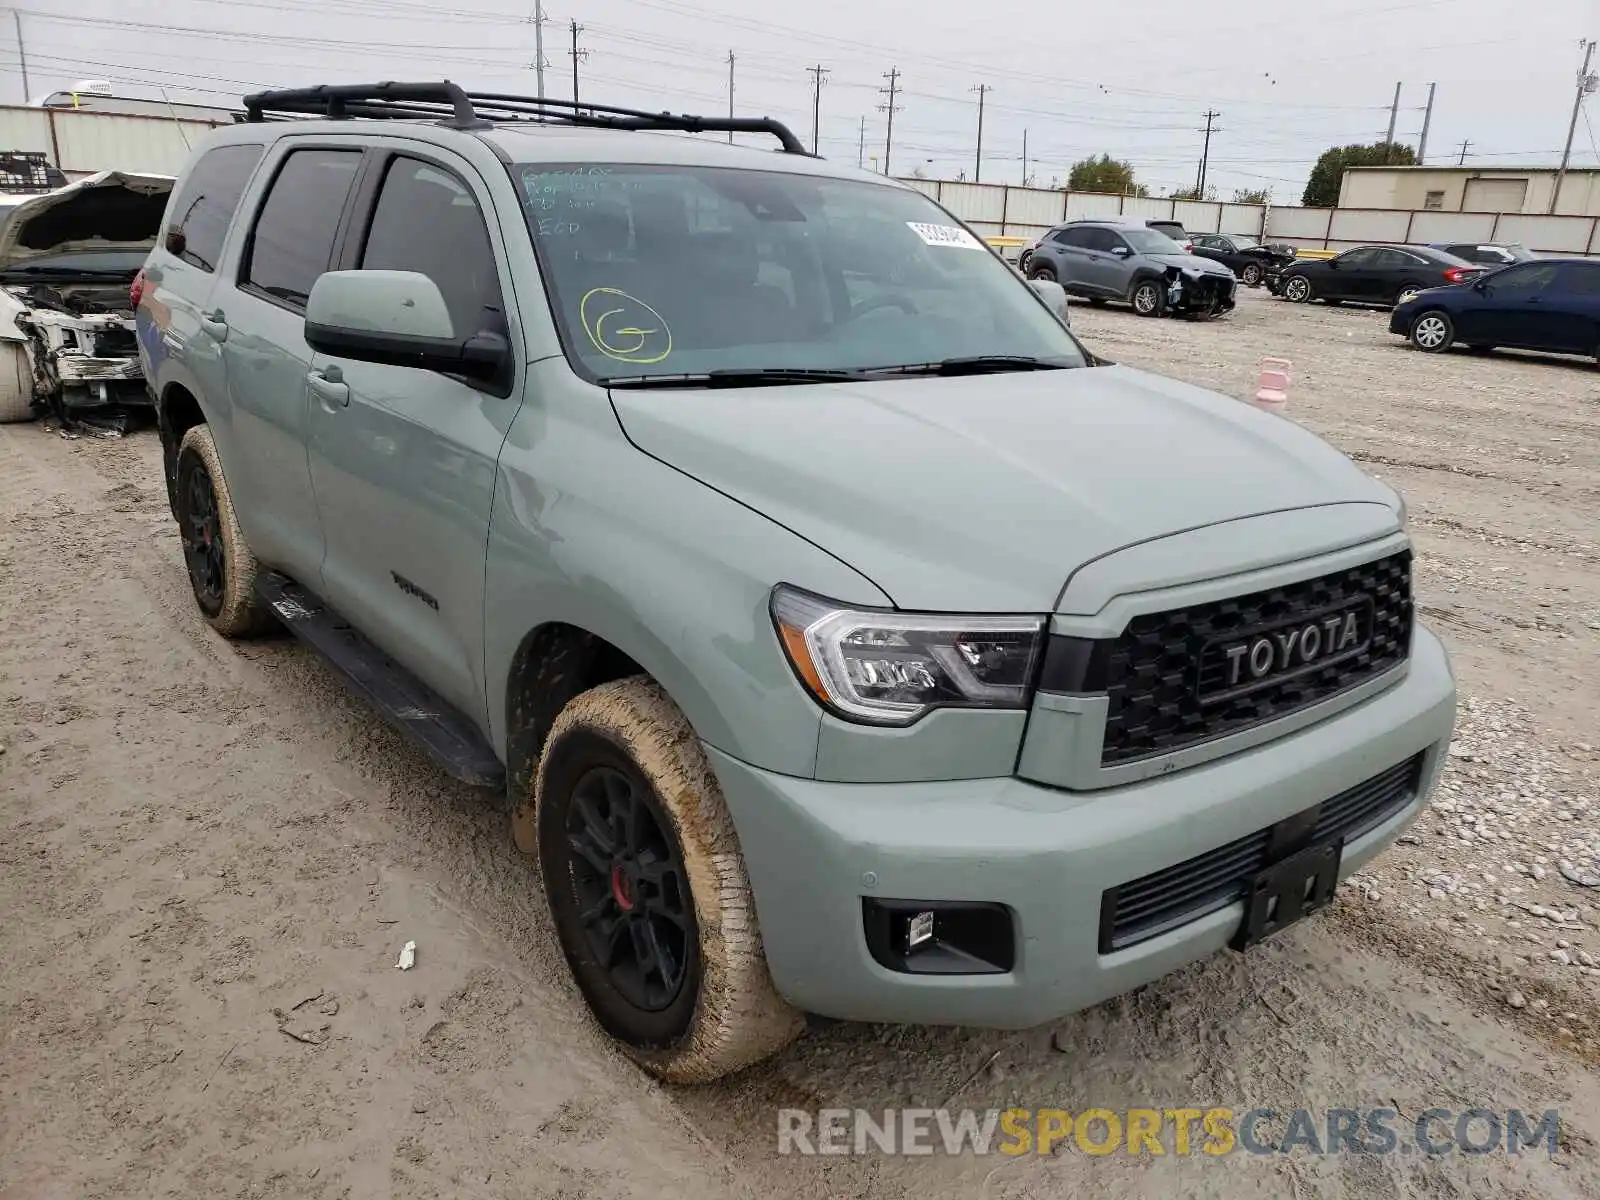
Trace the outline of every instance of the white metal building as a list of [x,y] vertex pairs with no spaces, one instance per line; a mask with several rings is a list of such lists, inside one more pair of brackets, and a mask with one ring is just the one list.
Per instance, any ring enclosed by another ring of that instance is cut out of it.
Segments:
[[[1375,166],[1346,168],[1342,180],[1339,201],[1340,209],[1385,209],[1423,211],[1531,214],[1548,214],[1558,172],[1556,167]],[[1568,169],[1554,213],[1572,216],[1600,216],[1600,169]]]

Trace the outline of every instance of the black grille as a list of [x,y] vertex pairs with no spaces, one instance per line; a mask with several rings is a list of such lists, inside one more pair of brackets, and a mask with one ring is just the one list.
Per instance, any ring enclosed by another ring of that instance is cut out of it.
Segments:
[[[1133,945],[1241,899],[1253,878],[1263,869],[1305,847],[1354,840],[1386,820],[1414,799],[1420,780],[1421,754],[1308,810],[1181,863],[1106,891],[1102,901],[1100,947],[1102,954]],[[1308,839],[1302,833],[1308,825],[1313,831]]]
[[[1111,646],[1106,677],[1109,706],[1101,760],[1104,767],[1162,755],[1251,727],[1317,703],[1395,667],[1408,657],[1412,635],[1411,552],[1407,551],[1318,578],[1234,598],[1134,618]],[[1245,694],[1213,695],[1201,670],[1216,671],[1215,643],[1243,638],[1296,621],[1312,621],[1353,612],[1362,626],[1360,651],[1322,662],[1298,674],[1267,680]]]

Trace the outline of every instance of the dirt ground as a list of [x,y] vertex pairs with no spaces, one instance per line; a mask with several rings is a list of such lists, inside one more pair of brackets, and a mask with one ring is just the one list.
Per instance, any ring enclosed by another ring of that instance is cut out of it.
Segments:
[[[1569,1198],[1600,1196],[1599,894],[1575,882],[1600,873],[1600,376],[1590,364],[1513,357],[1421,356],[1386,334],[1386,314],[1285,305],[1251,293],[1229,319],[1198,325],[1074,307],[1074,326],[1103,354],[1245,397],[1264,353],[1294,360],[1290,415],[1331,438],[1409,496],[1424,616],[1450,641],[1467,703],[1445,788],[1415,834],[1345,889],[1335,910],[1244,956],[1224,955],[1052,1026],[1019,1033],[837,1025],[816,1029],[777,1061],[710,1089],[662,1089],[611,1051],[585,1018],[525,863],[511,847],[496,800],[444,779],[287,638],[229,646],[197,621],[161,485],[155,436],[70,441],[40,425],[0,428],[0,1182],[3,1199],[121,1197],[954,1197]],[[1362,1107],[1562,1110],[1558,1155],[1111,1157],[778,1157],[776,1109],[1040,1106]],[[416,941],[416,967],[394,969],[402,944]]]

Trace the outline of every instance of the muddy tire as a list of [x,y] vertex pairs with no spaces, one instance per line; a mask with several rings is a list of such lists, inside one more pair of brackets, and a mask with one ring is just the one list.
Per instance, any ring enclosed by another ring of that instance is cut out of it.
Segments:
[[602,685],[573,699],[558,716],[541,757],[535,787],[536,855],[555,927],[572,975],[598,1024],[644,1069],[669,1083],[707,1083],[778,1052],[803,1030],[803,1017],[777,994],[765,962],[751,889],[734,827],[705,753],[684,716],[654,682],[639,676]]
[[184,556],[196,602],[207,622],[224,637],[241,638],[265,632],[275,625],[274,617],[256,596],[254,589],[259,567],[242,534],[209,426],[203,424],[190,428],[182,439],[177,458],[175,507]]
[[32,420],[38,415],[32,404],[33,386],[29,363],[24,347],[14,343],[0,343],[0,424],[18,423]]

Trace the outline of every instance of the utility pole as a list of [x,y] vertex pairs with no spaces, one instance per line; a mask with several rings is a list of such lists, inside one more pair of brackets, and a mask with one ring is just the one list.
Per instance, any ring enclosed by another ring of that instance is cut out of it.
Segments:
[[579,34],[584,28],[574,18],[570,23],[571,42],[572,74],[574,111],[576,112],[579,99],[579,61],[586,61],[588,50],[579,48],[578,39]]
[[31,94],[20,14],[17,9],[13,9],[13,13],[20,66],[24,106],[31,103]]
[[1548,210],[1549,215],[1555,213],[1561,190],[1568,167],[1572,142],[1583,101],[1587,95],[1596,90],[1596,78],[1590,74],[1590,66],[1596,45],[1595,40],[1585,40],[1584,45],[1585,51],[1583,65],[1578,74],[1575,99],[1563,154]]
[[1458,165],[1464,165],[1465,158],[1467,154],[1468,149],[1472,143],[1470,141],[1464,140],[1461,146],[1460,154],[1458,160]]
[[892,132],[894,115],[899,109],[896,103],[900,74],[897,68],[891,68],[891,71],[882,76],[889,81],[887,88],[880,88],[879,93],[887,95],[887,104],[877,105],[879,111],[886,111],[887,117],[883,171],[887,177],[890,173],[890,159],[892,147]]
[[865,162],[865,156],[864,149],[865,145],[866,123],[867,119],[864,114],[860,119],[860,133],[858,145],[858,168],[864,168]]
[[813,108],[812,153],[817,155],[819,144],[820,107],[820,95],[828,70],[820,64],[805,69],[813,78]]
[[1402,82],[1397,82],[1393,99],[1388,127],[1385,139],[1385,164],[1391,163],[1392,151],[1396,124],[1402,89]]
[[1023,131],[1022,140],[1022,171],[1021,186],[1025,188],[1028,186],[1028,173],[1027,169],[1028,149],[1028,131],[1026,126]]
[[1431,122],[1431,115],[1433,107],[1436,83],[1429,83],[1428,96],[1419,143],[1417,154],[1417,165],[1425,165],[1425,159],[1428,136]]
[[[734,119],[734,102],[735,86],[734,82],[735,54],[731,48],[727,57],[728,66],[728,115],[730,122]],[[731,129],[727,133],[728,144],[733,145],[733,133]]]
[[1204,199],[1209,153],[1209,143],[1214,132],[1221,132],[1213,124],[1216,118],[1220,116],[1220,112],[1209,110],[1204,115],[1206,123],[1202,156],[1198,167],[1195,197],[1198,201]]
[[981,169],[984,105],[987,92],[992,89],[990,85],[981,84],[969,89],[978,93],[978,115],[974,183],[981,182]]
[[545,74],[546,58],[544,53],[543,32],[543,25],[546,21],[541,0],[535,0],[534,14],[531,19],[535,26],[536,54],[535,64],[537,96],[542,101],[545,97]]

